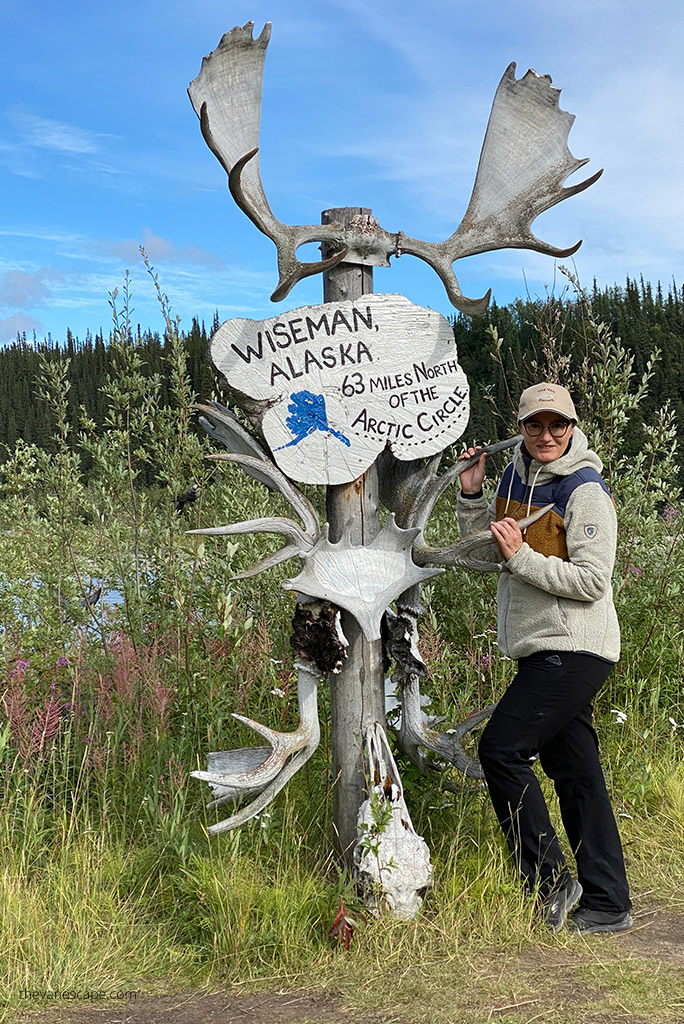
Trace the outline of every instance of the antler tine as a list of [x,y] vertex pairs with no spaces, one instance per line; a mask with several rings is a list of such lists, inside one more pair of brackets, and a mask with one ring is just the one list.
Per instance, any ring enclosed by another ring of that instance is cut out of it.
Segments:
[[398,745],[414,764],[425,774],[430,770],[445,770],[427,759],[421,752],[421,748],[427,750],[448,766],[453,766],[468,777],[479,779],[485,778],[478,760],[467,753],[461,743],[466,734],[492,714],[495,705],[474,713],[457,727],[441,732],[426,725],[420,702],[419,678],[412,675],[402,681],[402,715],[397,737]]
[[191,535],[220,536],[253,533],[274,533],[284,535],[290,542],[251,568],[236,575],[234,579],[243,579],[253,576],[295,556],[302,558],[313,548],[316,538],[306,533],[292,520],[282,517],[269,517],[216,527],[195,529],[186,532]]
[[396,237],[396,255],[400,256],[404,254],[416,256],[432,267],[441,279],[450,302],[460,312],[470,316],[483,315],[487,310],[491,296],[491,288],[481,298],[473,299],[466,297],[463,293],[453,269],[453,263],[456,259],[474,253],[466,252],[456,254],[450,240],[435,243],[413,238],[399,231]]
[[[234,716],[266,738],[270,745],[271,751],[266,758],[247,770],[238,772],[194,771],[191,776],[210,784],[218,798],[213,801],[210,806],[217,806],[232,797],[232,791],[246,792],[261,791],[257,798],[229,818],[210,827],[209,832],[213,834],[234,829],[259,813],[277,794],[312,755],[320,742],[320,727],[317,705],[317,696],[319,672],[312,664],[298,659],[296,666],[298,681],[298,698],[300,721],[298,728],[293,733],[280,733],[252,720],[236,714]],[[226,790],[225,797],[221,794],[221,790]],[[212,755],[215,761],[220,755]]]
[[287,544],[274,553],[255,565],[248,569],[236,574],[232,578],[236,580],[246,579],[254,576],[294,557],[302,557],[301,550],[298,546],[291,544]]
[[522,435],[517,435],[502,441],[484,446],[473,456],[469,459],[460,460],[453,465],[440,476],[436,477],[434,482],[430,487],[426,488],[419,507],[416,511],[419,521],[415,524],[424,526],[428,519],[436,503],[453,481],[478,460],[482,454],[493,455],[513,447],[522,439]]
[[[401,686],[401,720],[396,733],[399,747],[424,775],[433,770],[443,771],[446,762],[470,777],[479,779],[483,777],[479,762],[463,749],[462,742],[464,735],[490,713],[491,709],[475,713],[481,717],[475,722],[475,715],[455,729],[442,733],[430,727],[424,717],[421,704],[420,679],[427,671],[420,655],[418,644],[417,620],[422,611],[419,588],[413,587],[406,590],[397,601],[397,614],[388,613],[389,637],[387,643],[389,652],[397,667],[391,680]],[[422,750],[428,750],[444,764],[436,764],[425,757]]]
[[[420,565],[429,563],[441,565],[461,565],[469,567],[476,567],[467,561],[472,551],[485,544],[492,545],[496,544],[491,530],[488,528],[470,535],[449,548],[441,549],[414,546],[413,558],[416,563]],[[525,530],[553,508],[553,503],[549,503],[529,516],[517,521],[521,530]]]
[[[312,748],[306,747],[295,755],[270,784],[250,803],[235,813],[229,818],[208,827],[208,832],[213,835],[232,830],[242,825],[257,815],[268,806],[289,781],[303,766],[309,759],[315,750],[315,746]],[[197,773],[190,774],[198,777]]]
[[[214,401],[206,403],[197,403],[192,408],[200,414],[199,423],[212,439],[225,446],[231,453],[248,455],[268,464],[272,461],[266,451],[252,433],[243,426],[233,412],[226,407]],[[271,490],[275,489],[273,481],[268,475],[253,468],[242,466],[245,471]]]
[[[271,751],[271,746],[241,748],[237,750],[212,752],[207,755],[207,771],[213,774],[232,773],[247,771],[258,767],[269,755]],[[211,809],[228,804],[238,803],[243,797],[256,795],[260,789],[244,787],[241,789],[213,784],[209,784],[214,798],[207,804],[207,808]]]
[[[229,174],[229,188],[237,205],[263,233],[270,237],[276,246],[278,259],[279,282],[270,299],[275,302],[284,299],[298,281],[308,276],[329,270],[343,260],[349,251],[349,245],[340,245],[333,227],[308,225],[288,225],[275,218],[266,204],[270,216],[266,217],[243,187],[242,182],[243,170],[258,153],[258,147],[248,152],[235,163]],[[296,256],[296,248],[305,242],[318,240],[337,244],[338,248],[326,259],[313,262],[301,262]]]
[[282,517],[268,517],[217,527],[195,529],[186,532],[195,535],[202,535],[219,536],[252,533],[276,533],[288,537],[297,547],[302,552],[310,550],[316,540],[306,533],[292,520]]
[[215,453],[207,457],[213,460],[233,462],[240,465],[244,468],[255,469],[261,472],[271,481],[273,485],[286,499],[302,520],[307,534],[315,538],[320,534],[320,524],[316,511],[311,503],[272,462],[264,462],[251,456],[234,453]]

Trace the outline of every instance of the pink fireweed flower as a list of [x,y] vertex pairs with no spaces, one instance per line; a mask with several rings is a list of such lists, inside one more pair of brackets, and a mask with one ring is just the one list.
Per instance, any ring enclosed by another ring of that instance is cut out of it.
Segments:
[[32,735],[33,754],[42,754],[45,750],[46,746],[52,742],[59,731],[63,709],[63,704],[59,698],[51,696],[47,701],[43,709],[37,709],[31,731]]

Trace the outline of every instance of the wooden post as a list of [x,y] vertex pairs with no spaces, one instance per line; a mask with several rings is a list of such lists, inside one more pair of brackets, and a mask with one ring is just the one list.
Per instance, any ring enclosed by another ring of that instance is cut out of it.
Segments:
[[[382,641],[367,641],[356,621],[348,612],[342,611],[342,626],[349,645],[347,658],[340,674],[331,677],[331,735],[332,745],[334,842],[343,862],[350,867],[353,848],[355,842],[358,811],[366,796],[363,763],[363,738],[366,727],[376,720],[385,727]],[[327,487],[326,509],[331,541],[339,541],[344,525],[351,519],[353,543],[368,545],[379,530],[379,494],[377,468],[374,463],[360,478],[348,484]],[[343,263],[324,273],[324,302],[356,299],[373,291],[373,269],[369,266]],[[323,211],[321,218],[323,224],[337,221],[347,225],[356,214],[370,215],[371,210],[349,207]]]

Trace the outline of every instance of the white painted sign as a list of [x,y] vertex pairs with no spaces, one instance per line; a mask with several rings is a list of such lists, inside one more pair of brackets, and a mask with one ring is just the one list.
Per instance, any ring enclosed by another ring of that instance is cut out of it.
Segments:
[[303,307],[267,320],[232,319],[223,323],[210,340],[211,359],[235,390],[269,403],[263,415],[261,429],[279,467],[292,479],[307,483],[338,484],[352,481],[364,472],[387,445],[401,461],[434,455],[461,437],[469,418],[469,387],[459,363],[452,328],[442,315],[414,304],[401,295],[368,294],[357,300]]

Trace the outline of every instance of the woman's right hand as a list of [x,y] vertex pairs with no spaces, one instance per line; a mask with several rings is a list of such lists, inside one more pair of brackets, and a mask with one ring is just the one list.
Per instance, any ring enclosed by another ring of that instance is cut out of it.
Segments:
[[[486,453],[483,452],[477,462],[463,471],[459,477],[461,489],[464,494],[475,494],[482,490],[483,483],[485,475],[485,467]],[[459,461],[464,461],[474,456],[481,450],[479,446],[477,447],[471,447],[459,457]]]

